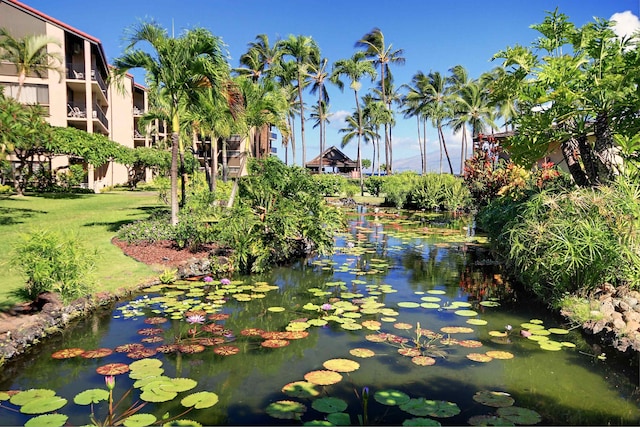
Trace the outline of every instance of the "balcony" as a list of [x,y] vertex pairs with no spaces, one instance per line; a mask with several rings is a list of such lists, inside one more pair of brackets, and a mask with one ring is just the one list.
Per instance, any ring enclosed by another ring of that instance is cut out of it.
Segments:
[[277,134],[274,132],[270,132],[269,136],[269,140],[274,141],[272,140],[277,140]]

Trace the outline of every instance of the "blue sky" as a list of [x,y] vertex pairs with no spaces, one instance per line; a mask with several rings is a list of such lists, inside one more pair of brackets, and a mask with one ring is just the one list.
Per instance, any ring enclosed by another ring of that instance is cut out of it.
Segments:
[[[449,69],[458,64],[463,65],[474,79],[499,64],[489,61],[494,53],[516,44],[530,46],[538,34],[529,26],[543,21],[546,11],[558,10],[569,16],[570,21],[580,26],[598,17],[618,20],[623,31],[630,32],[638,28],[640,0],[458,0],[447,1],[423,0],[328,0],[317,2],[298,0],[271,0],[267,1],[241,0],[110,0],[106,2],[88,2],[84,0],[21,0],[26,4],[100,39],[110,62],[122,53],[125,42],[125,29],[142,20],[154,20],[177,35],[185,29],[204,26],[224,41],[230,54],[232,67],[238,66],[238,59],[258,34],[266,34],[272,43],[291,34],[311,36],[317,41],[322,53],[330,62],[351,57],[355,50],[354,43],[375,27],[381,28],[386,44],[404,51],[405,65],[392,66],[396,86],[408,83],[417,72],[438,71],[447,75]],[[394,168],[420,168],[415,119],[404,119],[398,114],[393,132],[394,150]],[[327,131],[327,147],[334,145],[340,147],[343,117],[355,108],[354,97],[347,84],[344,94],[332,85],[328,87],[331,100],[330,111],[334,113]],[[319,153],[319,134],[308,121],[306,128],[306,161],[310,160]],[[435,130],[428,129],[429,170],[439,170],[438,142]],[[461,135],[445,134],[455,173],[459,168]],[[356,159],[355,140],[342,150],[349,156]],[[365,145],[362,158],[371,158],[371,147]],[[296,163],[301,164],[301,149],[299,136]],[[141,73],[133,73],[139,83],[145,83]],[[284,150],[276,140],[279,155],[283,157]],[[305,94],[307,104],[316,98]],[[363,94],[368,86],[364,81]]]

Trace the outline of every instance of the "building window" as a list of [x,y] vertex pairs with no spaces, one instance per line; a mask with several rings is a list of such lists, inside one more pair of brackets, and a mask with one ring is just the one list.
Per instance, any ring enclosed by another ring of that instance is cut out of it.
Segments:
[[[25,84],[22,88],[19,101],[26,104],[40,104],[45,106],[49,106],[49,91],[47,85],[39,85]],[[4,95],[16,99],[20,87],[16,84],[5,84]]]

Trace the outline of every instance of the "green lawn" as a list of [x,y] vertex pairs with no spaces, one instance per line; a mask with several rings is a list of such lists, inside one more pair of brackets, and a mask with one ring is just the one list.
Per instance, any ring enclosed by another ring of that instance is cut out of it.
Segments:
[[122,254],[120,249],[110,243],[120,225],[147,217],[151,211],[165,208],[158,200],[157,194],[153,192],[113,192],[101,194],[49,194],[19,197],[14,196],[0,197],[0,268],[3,276],[0,283],[0,310],[17,302],[12,292],[23,285],[25,279],[15,267],[10,264],[13,248],[20,235],[34,229],[44,229],[76,233],[88,248],[94,249],[98,251],[97,272],[98,291],[113,291],[119,288],[133,286],[156,277],[159,274],[149,267]]

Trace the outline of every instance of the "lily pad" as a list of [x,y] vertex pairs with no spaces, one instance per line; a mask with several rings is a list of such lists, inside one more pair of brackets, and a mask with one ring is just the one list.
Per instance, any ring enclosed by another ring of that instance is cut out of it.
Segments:
[[416,308],[420,307],[420,304],[416,302],[398,302],[397,305],[402,308]]
[[435,420],[428,418],[417,417],[417,418],[408,419],[403,422],[402,426],[441,426],[441,423],[436,420]]
[[286,385],[282,388],[282,392],[292,397],[305,398],[317,397],[320,393],[316,388],[316,385],[307,381],[296,381]]
[[68,419],[68,416],[63,414],[46,414],[44,415],[40,415],[36,417],[30,419],[23,425],[26,427],[60,427],[64,426]]
[[262,348],[263,347],[270,348],[279,348],[284,347],[289,345],[290,341],[289,341],[285,339],[267,339],[261,343]]
[[471,353],[466,356],[469,359],[473,361],[485,363],[490,361],[494,359],[486,354],[478,353]]
[[484,390],[482,390],[475,393],[473,400],[484,405],[492,407],[505,407],[512,406],[515,401],[508,393],[503,392]]
[[239,347],[231,345],[224,345],[226,346],[222,346],[214,348],[213,351],[216,354],[224,356],[234,355],[238,353],[240,351]]
[[389,406],[394,406],[403,404],[407,402],[411,399],[409,395],[400,391],[392,389],[390,389],[375,391],[374,398],[379,403]]
[[553,334],[560,335],[565,335],[569,333],[569,331],[565,329],[557,328],[549,328],[548,331]]
[[460,413],[460,409],[456,403],[440,400],[429,400],[422,398],[415,399],[411,399],[410,401],[400,405],[401,409],[413,415],[420,416],[428,415],[441,418],[451,417]]
[[80,405],[88,405],[94,403],[98,403],[101,401],[107,401],[109,398],[109,392],[104,389],[89,389],[77,394],[74,398],[74,403]]
[[201,392],[197,392],[183,398],[181,401],[182,406],[187,407],[192,407],[196,409],[202,409],[211,407],[218,403],[219,399],[218,395],[214,393],[206,391]]
[[474,325],[481,326],[487,325],[488,323],[486,320],[482,319],[469,319],[465,322],[468,324]]
[[317,411],[325,413],[335,413],[344,411],[348,406],[347,402],[342,399],[337,398],[333,397],[325,397],[313,401],[312,406]]
[[342,380],[342,375],[336,372],[328,370],[319,370],[315,371],[312,371],[304,375],[305,380],[311,383],[319,385],[330,385],[338,383]]
[[283,307],[274,307],[276,306],[267,308],[268,311],[276,313],[285,311],[285,308]]
[[495,415],[477,415],[472,417],[467,421],[469,425],[476,426],[516,426],[513,422]]
[[369,349],[363,348],[354,348],[349,351],[351,355],[362,358],[367,358],[375,356],[375,352]]
[[499,416],[512,422],[516,424],[527,425],[532,425],[536,424],[542,420],[540,414],[535,411],[525,408],[514,406],[508,407],[498,408],[497,413]]
[[49,412],[55,411],[63,407],[67,403],[67,399],[63,398],[59,396],[51,396],[49,397],[44,397],[33,400],[27,403],[20,408],[20,413],[31,414],[43,414]]
[[151,425],[155,423],[157,419],[153,414],[135,414],[128,417],[124,420],[123,425],[127,427],[145,427]]
[[468,317],[472,317],[477,315],[478,314],[476,311],[468,309],[464,309],[460,310],[457,310],[453,313],[459,316]]
[[412,357],[411,361],[415,364],[421,366],[430,366],[436,363],[436,361],[434,358],[427,356],[414,356],[416,357]]
[[46,389],[31,389],[22,391],[15,394],[9,399],[10,403],[11,403],[17,406],[22,406],[39,399],[44,398],[54,397],[56,393],[54,390]]
[[52,358],[57,359],[64,359],[76,357],[80,355],[85,352],[85,350],[80,348],[67,348],[69,349],[64,349],[54,352],[51,356]]
[[351,422],[350,417],[348,413],[339,412],[337,413],[332,413],[327,415],[327,419],[332,425],[341,426],[347,426],[352,425]]
[[342,373],[352,372],[360,368],[360,363],[347,359],[331,359],[323,362],[323,367],[329,370],[337,372],[344,372]]
[[495,359],[505,359],[503,360],[510,359],[511,359],[515,356],[511,353],[506,351],[487,351],[486,354],[490,357],[494,358]]
[[268,405],[266,409],[267,414],[275,418],[280,419],[290,419],[299,420],[306,411],[306,407],[303,403],[287,400],[282,400],[280,401],[274,402]]

